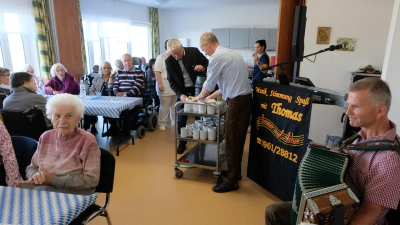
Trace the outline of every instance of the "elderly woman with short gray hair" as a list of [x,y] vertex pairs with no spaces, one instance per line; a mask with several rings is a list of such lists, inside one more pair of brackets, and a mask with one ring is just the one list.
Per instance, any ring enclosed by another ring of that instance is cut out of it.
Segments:
[[61,94],[59,93],[79,94],[80,91],[79,84],[75,79],[73,75],[67,73],[67,69],[60,63],[56,63],[51,67],[50,72],[50,73],[52,77],[49,81],[45,86],[46,95],[47,94],[52,95]]
[[46,114],[53,124],[54,129],[46,132],[40,137],[38,147],[32,158],[31,164],[26,169],[27,182],[34,184],[35,189],[40,190],[52,191],[76,194],[91,194],[95,192],[95,188],[98,184],[100,175],[100,151],[97,143],[95,137],[91,134],[77,127],[78,124],[84,112],[84,106],[82,100],[75,96],[68,94],[59,94],[49,99],[46,106]]

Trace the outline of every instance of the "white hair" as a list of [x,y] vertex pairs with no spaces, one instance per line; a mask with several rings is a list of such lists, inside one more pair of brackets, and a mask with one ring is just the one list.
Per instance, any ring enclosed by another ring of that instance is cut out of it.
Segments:
[[117,59],[116,61],[115,59],[114,66],[116,67],[115,70],[117,71],[121,68],[119,67],[123,67],[123,63],[122,63],[121,59]]
[[66,73],[67,71],[67,70],[64,66],[64,65],[60,63],[56,63],[51,67],[50,72],[51,76],[54,77],[56,76],[55,72],[57,68],[62,68]]
[[46,108],[46,114],[49,119],[51,119],[57,106],[68,106],[75,109],[73,110],[75,113],[80,119],[83,116],[84,112],[84,104],[82,100],[76,96],[71,94],[64,93],[62,94],[58,94],[53,96],[47,101]]
[[[112,68],[111,64],[107,61],[102,61],[100,64],[99,69],[99,73],[102,77],[103,74],[102,69],[108,64],[109,65],[111,70],[110,73],[112,73]],[[119,69],[120,68],[116,69],[119,70]]]
[[27,72],[27,71],[29,67],[33,68],[31,65],[27,64],[26,63],[22,69],[22,72]]
[[170,51],[170,52],[175,50],[176,49],[181,48],[183,47],[180,41],[176,38],[172,38],[168,40],[167,45],[167,50]]

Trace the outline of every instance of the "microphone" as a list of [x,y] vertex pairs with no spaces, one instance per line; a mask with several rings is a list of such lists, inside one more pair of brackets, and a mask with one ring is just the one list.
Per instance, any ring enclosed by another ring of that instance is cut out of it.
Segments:
[[341,49],[342,48],[342,44],[337,44],[339,45],[334,46],[336,45],[330,45],[329,48],[324,49],[323,51],[333,51],[337,49]]

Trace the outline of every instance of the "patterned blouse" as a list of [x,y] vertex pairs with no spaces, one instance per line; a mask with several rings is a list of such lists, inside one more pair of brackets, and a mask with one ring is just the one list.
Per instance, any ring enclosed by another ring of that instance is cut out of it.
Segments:
[[4,165],[4,166],[6,173],[6,182],[8,186],[15,187],[21,187],[23,180],[19,172],[18,162],[17,162],[10,136],[7,131],[5,126],[4,126],[3,122],[0,121],[0,165]]

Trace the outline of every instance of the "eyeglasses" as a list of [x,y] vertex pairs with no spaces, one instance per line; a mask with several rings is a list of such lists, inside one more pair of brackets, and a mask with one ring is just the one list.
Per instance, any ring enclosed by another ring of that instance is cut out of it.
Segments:
[[1,76],[10,76],[10,74],[2,74],[4,75],[0,75]]

